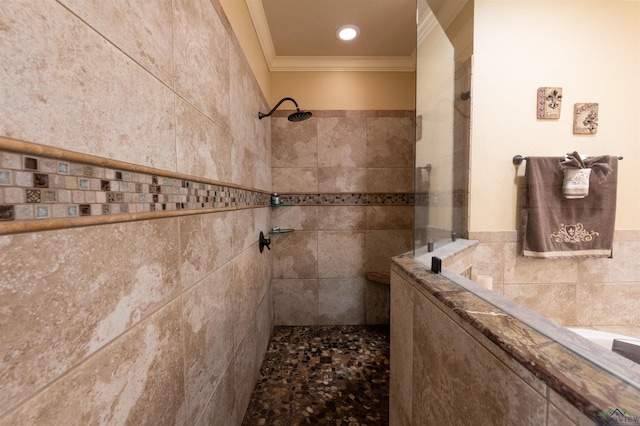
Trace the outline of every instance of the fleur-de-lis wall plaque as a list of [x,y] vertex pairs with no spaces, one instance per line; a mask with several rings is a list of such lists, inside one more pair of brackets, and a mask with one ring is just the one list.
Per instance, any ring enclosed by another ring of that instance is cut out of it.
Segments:
[[560,115],[562,100],[562,88],[558,87],[539,87],[537,94],[537,119],[559,119]]
[[596,134],[598,127],[598,103],[576,103],[574,106],[574,119],[573,121],[574,125],[573,134]]

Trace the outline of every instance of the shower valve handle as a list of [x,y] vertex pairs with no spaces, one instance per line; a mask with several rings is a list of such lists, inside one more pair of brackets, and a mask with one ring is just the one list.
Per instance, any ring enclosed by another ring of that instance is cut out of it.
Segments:
[[262,254],[263,251],[265,246],[268,250],[270,250],[270,246],[271,240],[270,238],[266,238],[265,239],[264,234],[261,230],[259,237],[259,249]]

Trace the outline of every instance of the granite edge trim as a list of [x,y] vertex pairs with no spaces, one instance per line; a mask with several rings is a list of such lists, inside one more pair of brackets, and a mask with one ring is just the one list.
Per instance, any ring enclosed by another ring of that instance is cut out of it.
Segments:
[[[581,368],[587,372],[581,376],[590,378],[593,383],[615,383],[615,389],[611,389],[621,400],[640,401],[640,391],[611,373],[599,367],[550,338],[543,344],[536,344],[529,341],[506,338],[481,316],[469,315],[463,307],[457,304],[455,298],[466,293],[480,301],[493,306],[494,310],[521,324],[522,328],[538,335],[546,335],[505,311],[479,295],[487,296],[490,300],[495,293],[479,287],[477,294],[463,287],[455,281],[465,279],[450,271],[445,271],[446,276],[433,273],[424,265],[414,260],[410,252],[392,258],[392,271],[411,282],[422,295],[430,295],[442,303],[450,311],[449,315],[454,315],[487,338],[508,356],[521,365],[591,420],[603,413],[614,405],[605,406],[605,401],[615,402],[597,386],[586,390],[583,383],[570,379],[554,366],[555,359],[545,349],[553,346],[561,357],[572,364],[577,357]],[[573,333],[556,326],[560,333]],[[544,322],[549,320],[540,317]],[[532,312],[532,316],[540,316]]]

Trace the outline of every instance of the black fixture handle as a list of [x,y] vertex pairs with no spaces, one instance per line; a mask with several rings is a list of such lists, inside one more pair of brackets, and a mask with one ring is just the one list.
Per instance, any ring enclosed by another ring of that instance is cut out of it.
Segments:
[[265,246],[268,250],[270,250],[270,246],[271,240],[270,238],[266,238],[265,239],[264,234],[261,230],[259,236],[259,247],[260,253],[262,253]]
[[294,99],[289,97],[285,97],[280,100],[269,112],[265,114],[261,112],[258,113],[259,119],[261,119],[269,116],[285,101],[289,101],[293,102],[296,107],[296,108],[299,112],[299,107],[297,103]]
[[442,260],[439,258],[435,256],[433,256],[432,259],[431,271],[437,274],[440,274],[442,270]]

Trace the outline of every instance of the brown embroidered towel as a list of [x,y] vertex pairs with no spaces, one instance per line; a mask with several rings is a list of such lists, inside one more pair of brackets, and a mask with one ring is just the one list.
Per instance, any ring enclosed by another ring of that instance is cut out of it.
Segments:
[[562,196],[563,180],[563,173],[559,166],[564,157],[529,157],[526,166],[522,214],[523,240],[523,255],[528,257],[543,258],[602,257],[612,257],[612,251],[617,191],[617,156],[600,156],[585,159],[585,165],[608,173],[591,173],[588,196],[578,199],[567,199]]

